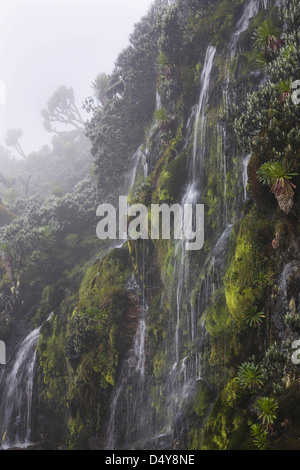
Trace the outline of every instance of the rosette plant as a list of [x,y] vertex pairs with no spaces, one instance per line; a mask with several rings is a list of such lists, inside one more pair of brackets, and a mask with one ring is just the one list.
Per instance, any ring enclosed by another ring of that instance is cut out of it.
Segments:
[[294,190],[296,187],[290,180],[295,176],[299,175],[292,171],[289,165],[288,165],[283,161],[277,161],[269,161],[265,163],[261,166],[257,172],[258,178],[261,183],[269,186],[277,199],[279,207],[286,213],[289,213],[293,206],[294,202],[293,203]]

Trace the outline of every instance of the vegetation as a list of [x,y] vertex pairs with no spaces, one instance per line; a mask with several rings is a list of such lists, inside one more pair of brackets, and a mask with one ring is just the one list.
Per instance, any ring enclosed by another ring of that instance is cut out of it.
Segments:
[[41,111],[41,114],[44,120],[43,126],[48,132],[57,133],[61,132],[56,128],[57,124],[69,127],[71,126],[77,129],[83,128],[84,122],[76,105],[75,102],[74,92],[72,88],[68,88],[65,86],[60,86],[49,100],[47,104],[47,108]]
[[238,378],[241,385],[247,388],[256,389],[260,388],[263,384],[263,380],[264,374],[263,372],[258,365],[254,365],[253,363],[245,363],[240,366],[238,374]]
[[[52,134],[51,146],[46,146],[20,160],[14,160],[8,150],[0,147],[0,252],[0,339],[17,338],[41,326],[36,362],[33,428],[37,442],[43,436],[41,447],[77,449],[106,448],[109,418],[115,418],[115,447],[160,448],[160,439],[169,439],[164,430],[172,429],[172,442],[162,443],[173,449],[216,450],[299,448],[299,368],[292,361],[292,343],[300,333],[299,280],[299,185],[300,111],[292,99],[292,83],[300,77],[299,50],[299,0],[289,0],[259,11],[237,38],[235,31],[244,10],[245,0],[181,1],[156,0],[131,34],[129,46],[120,53],[111,74],[99,73],[92,84],[93,93],[81,104],[91,115],[85,127],[71,89],[61,85],[53,94],[42,113],[45,128]],[[188,253],[180,240],[130,240],[117,249],[113,240],[97,240],[95,211],[100,202],[114,204],[135,175],[128,199],[130,203],[182,203],[188,188],[205,206],[205,246],[197,252]],[[200,84],[207,46],[217,46],[211,71],[206,79],[209,86],[203,121],[195,125],[201,90]],[[144,422],[127,425],[133,401]],[[15,150],[22,133],[18,130],[8,142]],[[134,293],[127,285],[133,274],[138,283]],[[146,319],[144,330],[138,329],[143,311]],[[203,132],[201,146],[197,140],[200,124]],[[159,435],[158,441],[147,442],[152,435]],[[246,179],[245,162],[250,154]]]
[[252,306],[244,313],[242,317],[243,321],[251,327],[253,326],[256,327],[260,324],[263,318],[265,318],[265,316],[264,312],[259,312],[257,306]]
[[277,417],[278,404],[271,398],[267,397],[262,397],[257,400],[255,404],[255,408],[258,410],[259,414],[258,416],[264,426],[269,430],[271,429]]

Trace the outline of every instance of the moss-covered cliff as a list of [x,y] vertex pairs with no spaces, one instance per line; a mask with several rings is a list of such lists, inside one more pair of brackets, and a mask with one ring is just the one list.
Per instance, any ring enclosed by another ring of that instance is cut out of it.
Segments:
[[[157,1],[132,34],[130,47],[122,53],[104,91],[104,96],[87,127],[87,134],[93,145],[99,194],[104,202],[114,202],[126,186],[124,182],[132,168],[137,171],[128,198],[130,203],[142,203],[150,209],[151,204],[197,202],[205,206],[205,243],[201,250],[188,252],[183,241],[164,240],[130,240],[118,249],[114,241],[98,242],[93,234],[97,224],[89,206],[96,197],[86,193],[88,212],[78,214],[72,229],[72,212],[58,235],[66,250],[46,231],[37,233],[47,271],[34,252],[19,265],[9,250],[1,271],[3,314],[0,325],[7,335],[24,310],[22,299],[31,310],[29,318],[37,326],[43,322],[38,347],[35,379],[33,435],[43,448],[121,448],[215,450],[264,449],[298,449],[299,418],[296,410],[299,396],[299,365],[292,361],[293,341],[300,338],[299,278],[299,142],[300,108],[292,98],[292,82],[300,77],[299,44],[299,0],[283,1],[280,6],[261,0],[175,1]],[[65,209],[63,202],[56,209],[55,216]],[[8,315],[10,303],[14,305],[12,317]],[[30,295],[38,283],[41,290]]]

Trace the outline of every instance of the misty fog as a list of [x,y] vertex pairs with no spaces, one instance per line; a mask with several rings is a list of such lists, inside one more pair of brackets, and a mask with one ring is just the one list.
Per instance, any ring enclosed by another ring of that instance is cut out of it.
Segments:
[[[109,73],[113,68],[114,62],[120,51],[128,45],[128,39],[134,25],[147,11],[152,2],[147,0],[59,0],[1,0],[0,31],[0,145],[4,146],[7,129],[20,129],[24,132],[21,141],[25,154],[39,150],[41,146],[49,143],[51,136],[43,128],[40,112],[60,84],[73,88],[77,105],[80,109],[82,100],[91,94],[91,83],[100,72]],[[11,149],[14,156],[18,157],[17,153]],[[83,117],[87,118],[86,113],[82,112]]]

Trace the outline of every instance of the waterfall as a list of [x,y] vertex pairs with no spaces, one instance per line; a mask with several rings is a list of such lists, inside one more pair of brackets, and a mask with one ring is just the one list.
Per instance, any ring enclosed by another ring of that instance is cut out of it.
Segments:
[[230,76],[229,75],[229,68],[231,61],[234,57],[236,53],[238,41],[240,36],[248,27],[250,19],[255,16],[258,12],[260,8],[267,9],[268,0],[248,0],[245,4],[242,14],[236,25],[235,31],[231,39],[229,46],[229,50],[227,58],[226,73],[225,85],[223,89],[223,99],[226,106],[230,106],[229,87]]
[[[268,5],[268,0],[247,0],[244,6],[242,14],[237,22],[235,31],[231,39],[228,50],[227,59],[227,63],[225,69],[225,82],[223,88],[223,100],[225,108],[231,109],[231,98],[229,93],[230,73],[230,65],[237,52],[237,46],[240,36],[248,27],[250,19],[258,13],[259,9],[266,9]],[[226,201],[227,183],[227,157],[226,153],[227,137],[225,126],[223,123],[218,123],[218,134],[221,139],[221,159],[223,160],[224,170],[224,216],[225,228],[228,223],[228,214]],[[247,200],[247,181],[248,183],[247,169],[250,158],[250,155],[245,155],[243,162],[242,174],[243,192],[243,200]]]
[[[109,415],[107,449],[150,448],[154,447],[143,447],[145,441],[151,446],[162,436],[166,445],[172,445],[167,441],[174,433],[174,420],[180,419],[180,414],[186,399],[190,396],[198,380],[204,380],[205,374],[203,348],[205,333],[205,319],[199,322],[214,293],[222,286],[228,242],[233,229],[233,222],[229,223],[229,213],[226,202],[227,190],[227,133],[225,128],[219,123],[217,131],[221,151],[219,155],[221,173],[224,178],[223,193],[224,206],[223,211],[223,229],[208,258],[201,286],[194,287],[190,272],[192,266],[190,253],[185,250],[185,240],[175,241],[174,252],[171,259],[171,283],[168,294],[171,312],[165,346],[166,357],[164,361],[163,380],[158,383],[152,382],[146,371],[146,349],[147,339],[146,316],[147,308],[144,299],[141,303],[141,310],[132,346],[127,353],[121,366],[118,381],[115,387]],[[208,103],[212,72],[216,53],[215,47],[209,45],[206,51],[203,68],[200,78],[198,103],[192,109],[186,125],[186,134],[182,149],[186,150],[192,141],[193,145],[189,162],[189,180],[181,200],[181,204],[197,204],[200,200],[202,188],[201,179],[202,166],[208,154],[206,108]],[[229,105],[229,64],[236,53],[239,36],[247,29],[250,18],[256,14],[261,7],[265,7],[266,3],[259,0],[248,0],[245,4],[241,17],[238,21],[228,49],[228,61],[223,91],[224,103]],[[165,413],[154,418],[154,411],[151,412],[151,399],[155,400],[153,393],[162,398]],[[243,160],[243,170],[241,176],[243,183],[243,197],[247,199],[247,168],[249,156]],[[129,291],[137,292],[136,280],[132,278],[128,286]],[[144,161],[144,177],[148,176],[147,157],[144,149]],[[156,110],[161,107],[160,96],[156,94]]]
[[[173,341],[168,346],[168,353],[169,373],[166,367],[163,389],[159,393],[165,397],[165,415],[160,417],[160,425],[171,436],[174,416],[180,419],[180,412],[182,405],[191,392],[196,381],[201,379],[202,355],[195,347],[187,355],[182,349],[182,333],[184,324],[190,341],[195,342],[197,333],[197,312],[191,302],[193,291],[191,287],[190,270],[190,254],[186,249],[185,240],[179,240],[175,242],[173,263],[172,282],[171,290],[169,295],[171,304],[174,305],[175,312],[171,313],[176,323],[170,317],[170,324],[173,331]],[[202,73],[200,79],[200,90],[199,101],[193,109],[187,124],[187,135],[193,140],[193,147],[189,164],[189,181],[182,198],[182,204],[198,204],[201,193],[200,176],[202,162],[206,155],[206,125],[205,112],[208,101],[211,76],[216,49],[210,45],[207,49]],[[190,132],[194,119],[194,135]],[[190,223],[192,227],[193,220],[191,218]],[[185,147],[188,142],[186,138]]]
[[231,59],[236,54],[237,43],[240,36],[248,27],[250,19],[255,16],[258,12],[260,8],[262,3],[263,7],[265,7],[266,1],[261,2],[261,0],[248,0],[245,5],[241,18],[237,22],[235,33],[233,35],[230,46],[230,53]]
[[247,193],[248,175],[247,171],[248,169],[248,165],[251,155],[248,155],[244,158],[243,163],[243,176],[242,174],[244,192],[244,200],[248,199],[247,198]]
[[[205,112],[205,108],[207,103],[209,90],[210,78],[211,73],[213,64],[213,60],[216,52],[216,48],[210,45],[207,49],[204,64],[203,69],[200,80],[200,96],[196,111],[195,125],[193,149],[192,161],[192,165],[190,166],[192,179],[194,184],[196,182],[196,178],[198,174],[197,167],[197,160],[199,160],[199,171],[201,168],[201,163],[203,158],[205,154],[205,144],[206,126],[204,120]],[[200,154],[198,158],[198,148]]]
[[[33,390],[36,355],[36,350],[40,335],[41,326],[31,331],[16,349],[16,354],[9,361],[6,367],[2,372],[0,376],[0,394],[1,398],[0,409],[0,433],[1,439],[5,436],[2,445],[3,450],[14,446],[21,447],[28,447],[32,442],[32,406]],[[53,317],[53,311],[46,321],[48,322]]]
[[0,431],[1,438],[5,433],[5,438],[3,444],[3,448],[8,448],[14,446],[25,447],[31,444],[32,414],[32,402],[33,386],[34,370],[36,355],[36,348],[39,338],[41,326],[31,332],[23,341],[17,350],[11,371],[2,371],[1,380]]
[[[134,336],[132,346],[127,353],[122,363],[117,385],[116,385],[110,409],[110,414],[108,426],[106,450],[114,450],[118,448],[128,448],[136,441],[142,437],[142,432],[149,423],[146,418],[149,408],[148,399],[145,394],[146,388],[146,375],[145,371],[146,359],[146,318],[147,306],[143,295],[139,302],[139,317],[135,335]],[[127,292],[132,294],[138,297],[140,289],[135,277],[133,275],[127,283]]]

